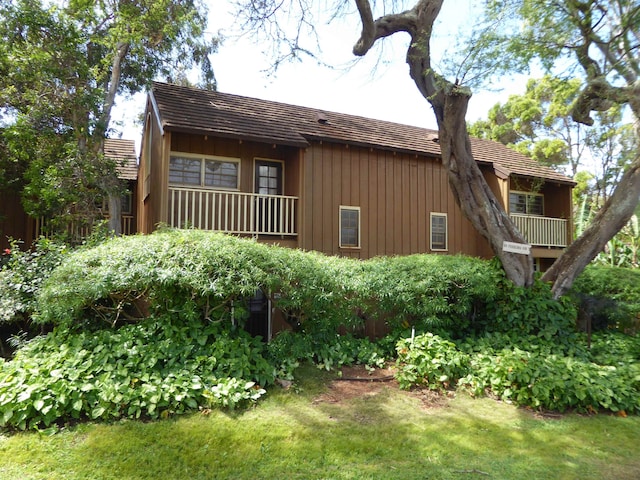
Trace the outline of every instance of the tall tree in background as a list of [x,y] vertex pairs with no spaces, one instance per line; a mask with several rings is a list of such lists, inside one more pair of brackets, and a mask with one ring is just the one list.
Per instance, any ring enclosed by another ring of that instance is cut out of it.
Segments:
[[572,106],[571,114],[575,121],[589,126],[594,124],[594,112],[606,112],[615,107],[628,108],[635,123],[636,148],[633,159],[628,165],[611,193],[590,224],[543,276],[543,280],[552,282],[555,294],[560,295],[567,291],[579,273],[629,221],[640,200],[640,153],[637,148],[637,140],[640,136],[640,6],[636,0],[568,0],[561,2],[554,0],[493,0],[488,3],[488,13],[491,19],[502,19],[502,30],[486,36],[495,47],[493,56],[502,55],[509,59],[509,67],[528,70],[532,61],[537,59],[548,70],[563,68],[571,76],[576,68],[581,74],[583,88]]
[[[559,62],[583,72],[578,77],[585,83],[571,111],[574,120],[591,125],[591,112],[606,110],[615,104],[630,105],[636,119],[640,119],[638,47],[640,22],[639,6],[635,0],[487,0],[485,7],[487,12],[486,27],[470,39],[466,58],[472,60],[471,69],[459,64],[456,74],[448,78],[433,65],[431,40],[434,24],[444,0],[418,0],[408,9],[403,1],[373,2],[369,0],[337,1],[339,10],[333,17],[348,13],[347,5],[356,5],[362,29],[352,52],[357,56],[365,56],[377,42],[398,33],[406,33],[410,36],[406,57],[411,78],[434,111],[438,125],[443,164],[448,172],[450,186],[462,210],[477,230],[486,238],[501,261],[507,276],[517,285],[530,285],[534,279],[531,257],[504,253],[502,249],[503,240],[522,242],[523,238],[489,189],[472,156],[465,118],[471,91],[465,83],[465,74],[481,76],[506,70],[528,69],[535,58],[542,59],[542,66],[550,70]],[[626,224],[640,196],[640,158],[631,164],[609,201],[594,220],[593,227],[572,245],[545,275],[545,279],[551,281],[556,297],[565,293],[575,278],[613,236]],[[300,44],[303,27],[313,31],[310,2],[287,0],[238,0],[239,14],[248,29],[265,34],[289,50],[289,58],[306,51]],[[298,26],[290,36],[279,21],[298,18]],[[374,19],[374,6],[382,15]]]
[[587,146],[585,127],[573,121],[571,117],[571,108],[580,91],[582,83],[579,79],[559,79],[548,75],[540,79],[530,79],[527,83],[525,92],[520,95],[511,95],[504,104],[497,103],[489,112],[487,120],[479,120],[468,126],[471,136],[498,141],[534,159],[540,163],[558,170],[569,168],[567,173],[574,178],[578,171]]
[[115,165],[103,157],[104,140],[109,131],[112,111],[118,95],[130,95],[141,91],[156,77],[171,78],[173,72],[201,66],[201,86],[215,89],[215,81],[208,56],[217,46],[216,40],[205,38],[206,8],[193,0],[145,0],[132,2],[127,0],[71,0],[59,2],[36,0],[0,0],[0,113],[4,124],[3,135],[7,153],[3,162],[16,174],[22,175],[24,205],[30,214],[60,213],[73,205],[76,210],[91,210],[96,189],[109,200],[110,230],[120,234],[121,186],[115,172]]
[[[471,136],[498,141],[541,163],[559,170],[564,170],[576,180],[577,185],[573,192],[576,211],[574,225],[578,236],[582,234],[597,212],[605,203],[618,184],[625,170],[632,164],[638,149],[632,124],[624,123],[620,104],[604,112],[595,112],[593,126],[589,127],[576,122],[571,117],[572,108],[582,89],[582,82],[577,79],[564,79],[547,76],[541,79],[532,79],[527,82],[526,91],[521,95],[511,95],[504,104],[497,104],[489,111],[487,120],[479,120],[468,126]],[[626,249],[629,243],[623,240],[631,237],[624,230],[633,231],[632,225],[627,225],[615,242],[608,242],[606,249],[611,253],[611,244]]]

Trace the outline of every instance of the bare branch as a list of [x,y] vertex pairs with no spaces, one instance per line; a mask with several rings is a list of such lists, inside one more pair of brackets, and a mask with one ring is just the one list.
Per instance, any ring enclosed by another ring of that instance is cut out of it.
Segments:
[[377,40],[394,34],[400,32],[407,32],[413,37],[417,29],[417,20],[416,9],[422,2],[417,5],[411,10],[396,14],[389,14],[374,20],[369,0],[355,0],[360,16],[362,23],[362,32],[360,37],[352,49],[355,56],[364,56],[371,48]]

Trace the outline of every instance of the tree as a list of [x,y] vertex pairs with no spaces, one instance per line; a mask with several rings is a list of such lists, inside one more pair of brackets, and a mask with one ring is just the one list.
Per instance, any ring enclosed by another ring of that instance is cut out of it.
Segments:
[[34,0],[16,0],[0,2],[0,92],[0,110],[6,126],[3,135],[8,146],[8,157],[3,163],[14,165],[23,178],[23,198],[28,211],[33,214],[59,212],[73,203],[76,210],[91,210],[96,190],[109,199],[110,230],[120,233],[121,187],[115,173],[115,165],[102,157],[104,139],[109,131],[112,109],[118,95],[130,95],[144,89],[157,76],[170,77],[177,67],[201,66],[203,87],[216,88],[208,56],[217,46],[216,39],[205,39],[206,9],[192,0],[145,0],[133,2],[126,0],[69,0],[61,2]]
[[[630,104],[636,120],[640,118],[640,101],[638,75],[639,8],[633,0],[568,0],[491,0],[486,2],[488,27],[480,31],[469,45],[466,58],[473,59],[480,70],[498,72],[502,69],[528,69],[533,58],[540,58],[548,71],[560,60],[582,69],[586,82],[572,110],[574,120],[590,124],[590,112],[606,110],[614,104]],[[478,231],[486,238],[501,261],[508,278],[519,285],[532,285],[534,268],[530,257],[505,253],[502,249],[503,241],[524,242],[523,238],[487,186],[472,156],[465,118],[471,90],[464,82],[464,75],[448,79],[433,66],[431,55],[431,40],[434,24],[444,0],[417,0],[412,8],[404,9],[403,2],[382,2],[382,15],[375,20],[371,0],[354,0],[362,27],[361,33],[352,51],[357,56],[366,55],[377,42],[398,33],[407,33],[410,37],[406,58],[412,79],[434,111],[438,125],[443,164],[448,172],[450,186],[462,210]],[[637,160],[630,166],[607,205],[603,207],[591,228],[569,248],[545,275],[545,279],[554,283],[555,296],[563,294],[586,264],[593,259],[611,237],[626,224],[640,196],[640,169]],[[267,32],[275,39],[290,38],[284,44],[291,52],[306,51],[301,45],[299,27],[291,37],[278,24],[277,12],[286,12],[289,18],[295,18],[296,6],[302,6],[298,25],[311,27],[309,2],[274,0],[239,0],[238,5],[246,26],[255,31]],[[346,2],[337,2],[346,11]],[[513,28],[505,28],[511,18]]]
[[574,198],[579,210],[575,224],[577,232],[583,233],[584,220],[592,220],[593,214],[600,209],[615,188],[625,170],[633,161],[637,148],[632,125],[623,123],[621,108],[618,104],[605,112],[596,112],[593,127],[587,127],[572,120],[571,110],[582,88],[582,82],[578,79],[564,79],[547,75],[541,79],[528,80],[525,93],[521,95],[511,95],[505,104],[496,104],[489,112],[487,120],[479,120],[469,126],[470,135],[500,142],[526,155],[543,164],[559,169],[568,164],[570,174],[579,183],[574,190]]
[[[498,49],[513,60],[513,66],[523,70],[529,68],[531,60],[538,59],[547,70],[559,65],[572,66],[582,73],[583,87],[572,107],[572,116],[575,121],[589,126],[594,124],[593,112],[606,112],[615,106],[628,107],[635,122],[635,139],[640,137],[640,6],[635,0],[569,0],[562,2],[554,0],[499,0],[489,2],[488,14],[494,18],[506,18],[502,34],[492,36]],[[640,200],[640,153],[636,147],[635,154],[613,191],[587,228],[541,278],[552,283],[556,297],[566,292],[580,272],[629,221]]]
[[567,80],[547,75],[540,79],[530,79],[527,83],[525,92],[521,95],[511,95],[504,104],[497,104],[489,111],[487,120],[479,120],[469,126],[470,135],[493,140],[505,144],[545,165],[558,169],[568,165],[570,175],[575,177],[585,152],[585,127],[571,120],[570,112],[573,101],[578,97],[582,82],[578,79]]

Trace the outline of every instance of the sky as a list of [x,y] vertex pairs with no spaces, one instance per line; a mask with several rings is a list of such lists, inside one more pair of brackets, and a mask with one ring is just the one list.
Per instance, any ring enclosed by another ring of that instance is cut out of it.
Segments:
[[[322,64],[309,57],[299,62],[283,64],[273,75],[266,72],[272,64],[272,57],[245,35],[239,37],[231,0],[208,0],[209,12],[209,32],[213,34],[220,32],[225,40],[211,59],[219,91],[234,94],[390,121],[433,129],[437,128],[434,115],[429,104],[421,95],[410,77],[405,59],[408,34],[397,34],[384,40],[384,57],[373,51],[355,63],[351,51],[361,28],[357,14],[338,19],[329,25],[319,21]],[[445,2],[436,27],[437,40],[431,43],[437,55],[443,55],[444,49],[454,43],[456,32],[466,24],[473,15],[474,0],[449,0]],[[473,92],[466,120],[473,121],[486,117],[488,111],[496,102],[505,102],[509,94],[522,93],[526,79],[520,77],[492,86],[491,90]],[[134,122],[144,108],[144,95],[118,102],[113,118],[121,123],[122,138],[134,139],[139,147],[142,126]],[[318,14],[317,18],[327,19],[326,15]]]

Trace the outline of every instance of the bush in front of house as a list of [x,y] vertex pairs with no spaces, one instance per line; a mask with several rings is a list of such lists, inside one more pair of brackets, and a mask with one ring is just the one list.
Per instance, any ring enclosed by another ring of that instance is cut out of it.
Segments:
[[165,318],[149,319],[115,329],[85,330],[60,327],[46,336],[36,337],[19,350],[12,361],[0,363],[0,425],[6,428],[23,429],[45,428],[79,420],[111,420],[123,418],[162,418],[202,408],[234,408],[252,404],[266,392],[262,387],[273,384],[276,370],[265,358],[265,344],[240,329],[230,330],[213,323],[192,320]]
[[456,342],[428,333],[398,343],[397,378],[402,389],[423,386],[433,389],[456,388],[476,396],[491,395],[514,404],[537,409],[563,412],[569,410],[588,413],[606,411],[634,414],[640,413],[640,367],[637,354],[640,349],[640,338],[614,334],[594,336],[594,342],[600,350],[616,345],[620,350],[605,357],[601,353],[592,355],[584,349],[579,348],[574,352],[566,352],[553,341],[534,336],[518,338],[505,334],[493,334],[494,338],[472,338]]
[[94,248],[76,251],[56,270],[46,284],[40,296],[38,322],[55,324],[101,320],[110,325],[169,312],[216,321],[242,321],[246,300],[261,289],[282,312],[293,327],[308,333],[329,331],[334,332],[341,326],[356,332],[368,318],[386,323],[394,330],[415,325],[423,329],[444,328],[460,331],[468,327],[476,311],[498,294],[496,287],[499,269],[495,264],[478,259],[459,256],[416,255],[405,257],[379,258],[363,261],[262,244],[252,240],[196,230],[165,230],[146,236],[131,236],[112,239]]
[[[640,270],[602,265],[589,265],[574,282],[571,293],[579,307],[583,324],[590,319],[592,331],[614,329],[625,331],[636,332],[640,330]],[[588,325],[583,325],[584,329]]]
[[475,316],[500,293],[497,287],[501,274],[498,263],[460,255],[423,255],[422,254],[398,257],[380,257],[363,262],[361,279],[357,289],[360,300],[359,306],[366,317],[385,320],[394,331],[406,332],[410,326],[421,332],[440,330],[451,332],[466,332],[475,320]]
[[340,259],[262,244],[252,240],[196,230],[163,230],[147,236],[131,236],[112,239],[94,248],[76,251],[58,268],[47,282],[40,296],[38,322],[58,324],[101,321],[109,325],[138,320],[149,315],[175,314],[188,318],[204,318],[211,321],[240,322],[246,317],[246,302],[260,289],[295,322],[321,321],[335,329],[337,325],[350,323],[351,315],[348,273],[340,269]]

